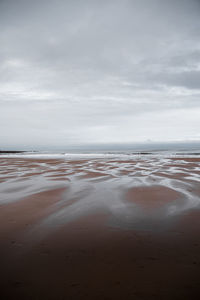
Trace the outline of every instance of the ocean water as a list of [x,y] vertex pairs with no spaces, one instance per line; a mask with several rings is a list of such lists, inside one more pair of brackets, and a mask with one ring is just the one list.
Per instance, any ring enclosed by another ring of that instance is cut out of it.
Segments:
[[129,159],[133,159],[146,156],[151,157],[151,156],[172,157],[180,157],[184,156],[191,157],[200,157],[200,142],[195,142],[189,143],[183,142],[175,143],[148,143],[127,145],[105,145],[77,146],[73,148],[65,148],[53,150],[40,150],[28,151],[16,153],[9,153],[5,152],[1,151],[0,157],[14,157],[47,158],[56,158],[77,159],[98,158]]

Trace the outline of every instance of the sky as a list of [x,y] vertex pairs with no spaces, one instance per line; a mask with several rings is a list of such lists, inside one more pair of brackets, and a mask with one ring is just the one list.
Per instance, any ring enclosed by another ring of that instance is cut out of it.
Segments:
[[70,0],[0,0],[0,148],[15,149],[33,149],[58,147],[62,148],[80,145],[127,144],[142,142],[200,141],[200,0]]

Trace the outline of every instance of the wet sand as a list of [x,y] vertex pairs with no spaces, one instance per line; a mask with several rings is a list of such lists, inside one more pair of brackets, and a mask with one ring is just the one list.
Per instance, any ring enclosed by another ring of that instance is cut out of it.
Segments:
[[56,159],[34,159],[19,157],[21,158],[0,158],[0,275],[0,299],[96,299],[198,299],[200,295],[200,158],[178,158],[140,157],[134,160],[98,159],[78,160]]

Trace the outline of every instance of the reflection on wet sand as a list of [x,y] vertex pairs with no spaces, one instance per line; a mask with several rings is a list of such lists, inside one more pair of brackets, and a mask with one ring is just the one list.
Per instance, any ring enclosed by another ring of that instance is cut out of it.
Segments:
[[2,270],[1,287],[2,299],[144,299],[191,299],[199,294],[200,252],[200,159],[183,157],[179,158],[141,157],[134,159],[120,160],[104,158],[83,160],[21,158],[0,158],[0,181],[0,253]]

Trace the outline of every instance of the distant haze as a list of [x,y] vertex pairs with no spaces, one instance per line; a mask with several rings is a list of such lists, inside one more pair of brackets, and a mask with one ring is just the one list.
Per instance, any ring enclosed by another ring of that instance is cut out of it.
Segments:
[[0,144],[0,148],[13,149],[47,149],[71,147],[88,147],[92,145],[150,143],[155,142],[200,141],[200,0],[192,0],[65,0],[0,0]]

